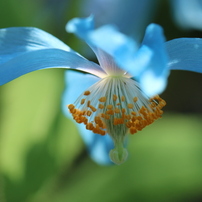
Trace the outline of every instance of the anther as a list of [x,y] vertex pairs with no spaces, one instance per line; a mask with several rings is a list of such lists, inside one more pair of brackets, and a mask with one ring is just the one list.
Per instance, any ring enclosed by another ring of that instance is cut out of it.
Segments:
[[85,103],[85,99],[82,99],[80,103],[81,105]]
[[119,108],[115,108],[114,111],[116,113],[120,113],[120,109]]
[[100,104],[98,105],[99,109],[103,109],[104,107],[104,105]]
[[72,104],[68,104],[70,105],[67,105],[68,109],[70,110],[75,108],[76,107]]
[[117,99],[117,95],[114,94],[113,97],[113,101],[116,101]]
[[96,108],[91,105],[89,107],[94,113],[96,110]]
[[84,95],[88,96],[86,95],[90,95],[90,91],[86,91],[85,90]]
[[90,99],[87,103],[87,107],[90,107]]
[[125,96],[121,96],[121,99],[124,103],[125,99]]
[[139,97],[134,97],[133,100],[135,102],[137,102],[138,98]]
[[107,109],[112,109],[113,107],[113,105],[107,105]]
[[87,111],[87,116],[91,116],[92,112],[91,111]]
[[132,109],[134,107],[133,104],[130,103],[126,106],[130,109]]
[[105,102],[106,101],[106,97],[102,97],[98,100],[101,102]]

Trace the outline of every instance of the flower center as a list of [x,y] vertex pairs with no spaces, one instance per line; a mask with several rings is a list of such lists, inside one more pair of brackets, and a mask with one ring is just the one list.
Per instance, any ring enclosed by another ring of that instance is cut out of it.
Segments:
[[[134,134],[153,122],[157,119],[160,118],[163,112],[161,109],[165,106],[166,102],[158,96],[151,98],[146,97],[140,89],[137,82],[129,78],[121,76],[122,77],[107,77],[102,79],[93,85],[88,89],[76,100],[74,104],[68,105],[69,110],[73,117],[76,122],[85,124],[87,130],[90,130],[97,134],[104,135],[107,133],[111,136],[114,142],[116,148],[120,148],[120,146],[124,141],[124,139],[128,131],[132,134]],[[119,160],[121,154],[117,153]],[[117,156],[110,158],[117,158]]]

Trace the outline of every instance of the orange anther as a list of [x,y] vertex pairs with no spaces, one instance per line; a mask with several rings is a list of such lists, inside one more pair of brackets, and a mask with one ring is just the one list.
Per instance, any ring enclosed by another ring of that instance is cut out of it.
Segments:
[[135,106],[134,105],[130,103],[126,106],[130,109],[131,109]]
[[114,111],[112,110],[107,110],[106,113],[107,114],[113,115],[114,113]]
[[130,133],[133,134],[134,134],[138,131],[137,130],[135,127],[131,127],[130,129]]
[[120,113],[120,109],[119,108],[115,108],[114,111],[116,113]]
[[90,100],[88,100],[87,105],[87,107],[90,107]]
[[114,94],[113,97],[113,101],[116,101],[117,99],[117,95]]
[[107,109],[112,109],[113,107],[113,105],[107,105]]
[[121,99],[124,103],[125,99],[125,96],[121,96]]
[[84,95],[88,96],[86,95],[90,95],[90,91],[86,91],[85,90]]
[[135,102],[137,102],[138,98],[139,97],[134,97],[133,100]]
[[104,107],[104,105],[103,104],[99,104],[98,108],[99,107],[101,109],[105,108]]
[[76,107],[72,104],[68,104],[70,105],[67,105],[68,109],[70,110],[75,108]]
[[89,107],[94,113],[96,110],[96,108],[91,105]]
[[105,102],[106,101],[106,97],[102,97],[98,100],[101,102]]
[[136,112],[133,111],[130,113],[134,116],[136,116]]
[[93,113],[91,111],[87,111],[87,116],[89,116]]
[[81,105],[85,103],[85,99],[82,99],[80,103]]

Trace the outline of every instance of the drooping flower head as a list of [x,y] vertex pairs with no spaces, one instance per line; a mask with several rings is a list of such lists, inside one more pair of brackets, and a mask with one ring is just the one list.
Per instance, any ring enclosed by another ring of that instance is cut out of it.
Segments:
[[[130,73],[125,70],[120,68],[112,56],[107,53],[93,44],[93,40],[90,39],[93,28],[93,18],[91,17],[86,19],[74,19],[67,24],[67,30],[75,33],[86,41],[92,48],[96,54],[101,67],[106,74],[99,75],[101,79],[82,93],[74,103],[68,105],[68,108],[73,118],[77,123],[85,125],[87,130],[91,130],[95,133],[103,136],[107,134],[112,138],[115,148],[110,151],[110,157],[112,161],[118,164],[123,163],[127,157],[127,151],[124,147],[124,141],[127,134],[134,134],[161,117],[162,113],[162,107],[165,106],[165,101],[158,96],[149,97],[142,91],[140,86]],[[133,41],[131,40],[133,46],[129,47],[133,52],[135,47]],[[117,37],[115,40],[125,40],[121,35],[122,39]],[[126,47],[125,51],[127,51]]]
[[[63,103],[69,107],[64,109],[69,111],[73,118],[79,125],[81,134],[90,151],[91,157],[98,162],[103,164],[110,163],[104,153],[112,148],[112,142],[109,138],[109,135],[114,143],[114,148],[110,152],[110,157],[112,161],[118,164],[123,163],[127,157],[127,152],[124,146],[124,140],[128,133],[134,134],[161,117],[162,113],[162,108],[166,102],[156,94],[160,93],[165,89],[170,69],[188,70],[202,73],[201,63],[202,39],[183,38],[170,41],[165,43],[164,35],[160,26],[155,24],[150,24],[147,28],[143,41],[140,46],[132,39],[120,33],[115,27],[108,25],[95,30],[93,23],[93,17],[83,19],[74,19],[67,24],[67,30],[74,33],[89,44],[95,53],[100,65],[94,63],[87,60],[58,39],[51,35],[39,29],[26,27],[0,29],[0,86],[22,75],[35,70],[50,68],[63,68],[77,71],[67,74],[74,77],[68,77],[68,85],[63,97]],[[81,72],[90,73],[88,74],[82,74]]]

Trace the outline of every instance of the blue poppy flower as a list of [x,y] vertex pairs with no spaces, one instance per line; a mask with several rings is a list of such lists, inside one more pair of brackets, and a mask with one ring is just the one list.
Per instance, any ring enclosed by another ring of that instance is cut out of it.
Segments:
[[[67,86],[63,98],[63,108],[65,112],[69,111],[69,113],[78,124],[80,132],[84,140],[88,147],[91,157],[100,164],[108,164],[111,159],[114,163],[119,164],[123,163],[127,158],[127,151],[125,148],[125,141],[128,131],[133,134],[152,123],[162,115],[162,108],[165,104],[165,101],[155,94],[162,92],[165,88],[169,70],[174,69],[202,72],[201,62],[202,40],[193,38],[185,38],[177,39],[166,42],[161,27],[155,24],[151,24],[147,27],[144,39],[141,45],[137,44],[134,40],[120,33],[115,27],[108,25],[95,30],[93,17],[82,19],[73,19],[67,25],[67,30],[74,33],[89,44],[96,55],[100,65],[87,60],[58,39],[51,35],[39,29],[25,27],[0,29],[0,86],[24,74],[37,70],[49,68],[63,68],[76,71],[69,71],[66,75]],[[110,159],[106,156],[109,151]]]

